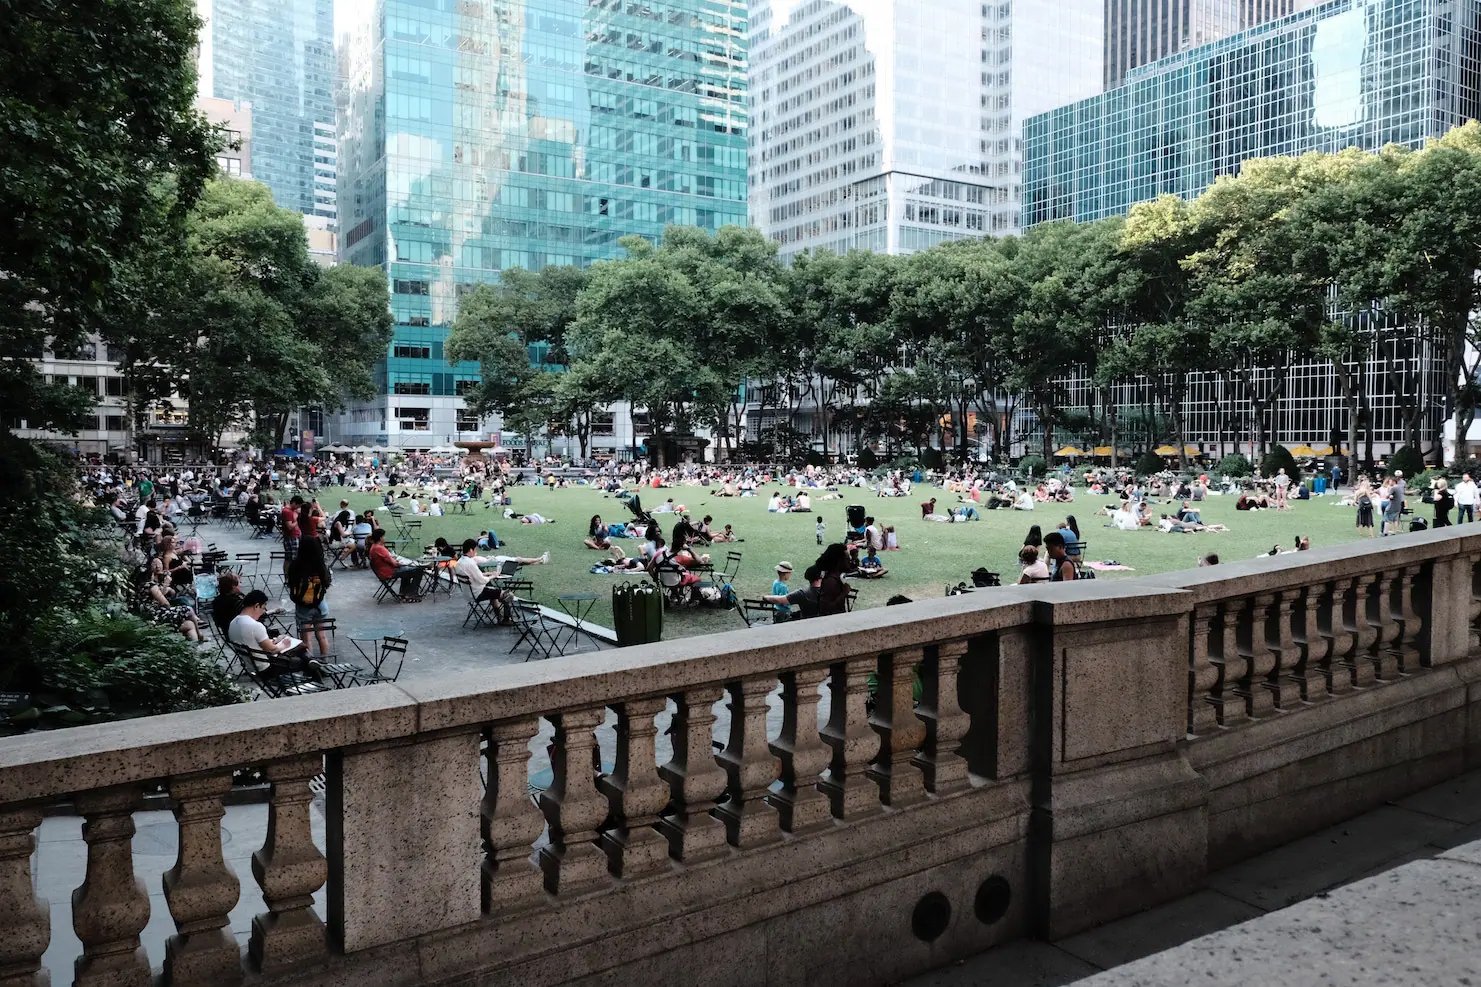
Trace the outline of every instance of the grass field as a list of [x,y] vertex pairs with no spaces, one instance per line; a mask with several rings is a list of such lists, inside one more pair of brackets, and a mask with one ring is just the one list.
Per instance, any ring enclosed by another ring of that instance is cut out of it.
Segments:
[[[1031,524],[1051,531],[1067,512],[1075,514],[1087,546],[1087,560],[1114,560],[1134,568],[1135,572],[1099,573],[1099,579],[1119,579],[1195,567],[1200,556],[1215,551],[1225,560],[1245,560],[1269,551],[1275,543],[1288,550],[1298,535],[1310,536],[1314,548],[1358,540],[1353,508],[1339,507],[1333,495],[1294,503],[1290,511],[1235,512],[1233,498],[1212,496],[1201,506],[1204,521],[1228,524],[1230,533],[1164,534],[1154,530],[1125,532],[1104,526],[1110,520],[1097,512],[1112,500],[1079,492],[1071,505],[1041,505],[1034,512],[986,511],[980,521],[949,525],[920,521],[918,502],[935,496],[944,504],[956,496],[918,486],[914,497],[880,499],[864,491],[847,490],[843,501],[812,500],[817,513],[776,515],[766,512],[766,497],[720,498],[701,486],[643,491],[643,503],[650,508],[669,496],[688,507],[694,520],[711,513],[716,530],[730,522],[744,542],[711,547],[718,561],[730,547],[744,553],[736,588],[743,597],[769,592],[775,564],[784,559],[796,566],[792,585],[800,585],[803,569],[819,555],[814,528],[819,513],[826,522],[828,541],[842,539],[847,504],[859,503],[882,523],[896,526],[901,549],[882,554],[890,574],[884,579],[859,582],[859,608],[879,606],[897,592],[916,599],[938,597],[980,565],[1001,573],[1005,583],[1017,580],[1016,555]],[[600,596],[592,619],[610,627],[610,586],[640,577],[590,574],[589,569],[604,556],[582,545],[592,513],[612,522],[629,516],[618,500],[586,488],[552,490],[518,486],[512,493],[515,510],[558,519],[556,524],[524,525],[503,519],[501,511],[473,505],[470,515],[423,519],[423,542],[442,536],[455,545],[489,527],[510,546],[503,552],[528,557],[551,551],[551,564],[525,569],[534,582],[537,600],[552,605],[560,593],[588,591]],[[665,638],[705,634],[741,626],[736,612],[695,609],[669,613],[665,621]],[[331,515],[342,495],[358,510],[379,506],[379,497],[329,488],[320,492],[319,501]],[[399,553],[419,556],[422,545],[397,545]],[[658,515],[667,538],[675,518]],[[1154,514],[1173,509],[1154,504]],[[617,542],[635,552],[636,542]]]

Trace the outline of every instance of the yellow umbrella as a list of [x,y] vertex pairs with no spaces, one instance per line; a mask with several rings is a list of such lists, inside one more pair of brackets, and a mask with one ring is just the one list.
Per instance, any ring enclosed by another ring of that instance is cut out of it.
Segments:
[[1187,443],[1184,447],[1184,453],[1189,456],[1196,456],[1200,454],[1200,450],[1195,446]]
[[1322,456],[1334,455],[1334,448],[1328,444],[1323,446],[1315,447],[1313,455]]
[[1291,454],[1298,457],[1308,457],[1316,455],[1316,450],[1309,446],[1305,445],[1300,445],[1290,450]]
[[1074,446],[1064,446],[1055,453],[1056,456],[1078,456],[1085,455],[1084,451]]
[[1113,451],[1111,446],[1097,446],[1092,451],[1092,455],[1100,457],[1108,457],[1112,455]]
[[1161,456],[1173,456],[1178,454],[1178,450],[1170,445],[1165,444],[1156,448],[1154,451],[1155,454]]

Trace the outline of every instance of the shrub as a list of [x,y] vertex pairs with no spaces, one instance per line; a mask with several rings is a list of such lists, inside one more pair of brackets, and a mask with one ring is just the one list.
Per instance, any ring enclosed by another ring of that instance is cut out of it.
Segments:
[[1422,454],[1412,446],[1406,445],[1394,453],[1388,460],[1388,468],[1390,472],[1402,471],[1406,478],[1416,477],[1425,471],[1425,465]]
[[41,725],[61,725],[213,707],[242,702],[245,698],[224,670],[202,655],[172,628],[147,622],[130,614],[95,605],[72,615],[55,611],[40,622],[34,636],[33,690],[35,703],[42,715]]
[[1163,471],[1166,467],[1166,463],[1162,457],[1151,451],[1146,451],[1137,459],[1135,469],[1137,474],[1141,476],[1149,476]]
[[1301,475],[1300,469],[1290,451],[1283,446],[1276,445],[1261,459],[1261,469],[1262,475],[1268,478],[1276,475],[1283,468],[1291,479],[1293,483],[1299,482]]
[[1019,460],[1018,468],[1026,474],[1035,477],[1044,477],[1047,472],[1047,462],[1043,457],[1035,455],[1028,455]]
[[922,464],[925,469],[940,471],[943,467],[943,457],[941,451],[935,448],[926,448],[922,456]]
[[1406,482],[1409,490],[1417,492],[1428,491],[1434,481],[1443,477],[1449,479],[1448,471],[1443,468],[1432,468],[1413,475],[1406,473]]
[[857,465],[861,470],[874,470],[879,464],[879,458],[875,452],[870,448],[866,446],[858,451],[856,459]]
[[1252,474],[1253,468],[1248,458],[1241,454],[1235,453],[1224,456],[1215,467],[1215,473],[1226,477],[1237,478],[1247,477]]

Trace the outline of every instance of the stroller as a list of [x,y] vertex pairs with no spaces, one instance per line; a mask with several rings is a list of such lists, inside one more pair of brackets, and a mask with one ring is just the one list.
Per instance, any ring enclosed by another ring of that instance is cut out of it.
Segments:
[[637,522],[646,525],[652,522],[652,518],[650,514],[644,511],[641,503],[641,499],[639,495],[635,494],[625,502],[627,507],[632,514]]

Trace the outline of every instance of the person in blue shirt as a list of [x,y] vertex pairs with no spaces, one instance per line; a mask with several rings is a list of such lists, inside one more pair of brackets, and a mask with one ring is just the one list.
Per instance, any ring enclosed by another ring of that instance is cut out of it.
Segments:
[[[776,567],[776,576],[771,589],[771,596],[785,598],[791,589],[788,584],[793,568],[790,562],[782,561]],[[773,623],[780,623],[791,619],[792,606],[785,602],[774,602]]]

